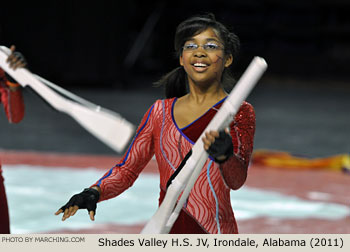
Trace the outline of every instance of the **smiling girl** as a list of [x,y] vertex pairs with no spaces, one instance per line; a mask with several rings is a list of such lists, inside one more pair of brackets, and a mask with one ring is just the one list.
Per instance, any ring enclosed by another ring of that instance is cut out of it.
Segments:
[[[121,161],[93,185],[82,192],[73,196],[68,203],[59,209],[55,215],[63,213],[63,220],[73,216],[79,208],[87,208],[93,221],[97,202],[115,197],[131,186],[151,158],[155,154],[160,174],[160,192],[159,205],[164,198],[167,187],[168,180],[177,169],[201,134],[227,97],[224,86],[232,82],[229,72],[229,68],[236,59],[239,47],[239,39],[223,25],[215,20],[213,15],[191,17],[180,24],[177,28],[175,38],[175,48],[179,60],[180,66],[163,77],[157,84],[165,86],[166,99],[156,101],[146,113],[129,148]],[[253,147],[253,140],[255,129],[255,114],[252,106],[244,101],[229,128],[222,132],[211,131],[206,133],[202,140],[205,150],[210,154],[183,208],[170,233],[239,233],[230,201],[230,189],[237,190],[244,184],[247,176],[247,170]]]

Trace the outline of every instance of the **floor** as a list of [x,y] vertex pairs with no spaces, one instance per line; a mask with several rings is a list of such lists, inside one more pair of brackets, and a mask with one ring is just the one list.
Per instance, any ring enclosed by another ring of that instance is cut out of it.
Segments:
[[[91,135],[69,116],[54,111],[30,91],[26,89],[24,95],[26,106],[26,116],[20,124],[12,125],[7,122],[3,110],[0,111],[0,157],[2,161],[11,215],[11,228],[14,233],[58,232],[75,233],[138,233],[156,208],[154,204],[158,196],[156,165],[151,162],[140,181],[140,186],[119,199],[109,201],[99,208],[96,223],[90,223],[83,212],[75,221],[61,223],[54,213],[72,193],[76,193],[91,183],[116,163],[122,153],[116,153]],[[300,171],[259,166],[252,164],[246,184],[231,196],[239,227],[240,233],[350,233],[350,176],[344,173],[324,170],[306,170]],[[263,149],[284,151],[308,158],[326,157],[350,152],[350,119],[349,115],[350,101],[350,88],[345,82],[266,78],[262,79],[248,99],[256,111],[256,119],[255,150]],[[118,112],[129,121],[137,126],[148,107],[157,99],[162,98],[161,89],[139,87],[138,89],[116,90],[71,88],[74,93],[102,106]],[[134,218],[126,219],[124,214],[134,208],[139,210],[140,204],[122,208],[126,198],[140,194],[140,192],[148,192],[147,201],[142,203],[142,209],[148,211],[136,211]],[[35,212],[41,208],[43,212]]]
[[[107,167],[112,167],[119,159],[113,156],[100,155],[44,154],[37,152],[13,152],[0,152],[0,156],[3,161],[4,176],[10,211],[12,233],[139,233],[146,222],[155,212],[157,207],[159,188],[156,162],[152,160],[132,187],[117,198],[100,203],[97,209],[96,221],[91,223],[85,210],[80,211],[73,217],[63,222],[54,213],[59,208],[74,194],[91,185],[105,173]],[[239,228],[240,233],[350,233],[350,195],[343,192],[350,186],[350,176],[346,175],[341,172],[322,170],[316,171],[306,170],[300,171],[268,168],[252,164],[249,169],[249,175],[246,183],[241,189],[231,192],[231,200]]]

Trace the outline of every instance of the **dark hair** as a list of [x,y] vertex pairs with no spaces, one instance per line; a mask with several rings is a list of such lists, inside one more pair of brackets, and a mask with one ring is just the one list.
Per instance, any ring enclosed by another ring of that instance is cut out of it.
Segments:
[[[234,33],[229,31],[224,25],[216,20],[214,14],[208,13],[210,14],[194,16],[184,21],[178,25],[175,35],[174,45],[177,58],[181,57],[183,46],[187,40],[209,28],[213,28],[224,44],[224,51],[225,55],[233,54],[232,55],[235,62],[238,55],[240,44],[239,38]],[[183,96],[188,92],[187,81],[187,76],[183,67],[179,67],[164,75],[159,81],[155,82],[156,86],[165,86],[165,94],[166,98],[179,97]],[[227,88],[233,85],[234,80],[229,69],[225,68],[221,81],[224,87]]]

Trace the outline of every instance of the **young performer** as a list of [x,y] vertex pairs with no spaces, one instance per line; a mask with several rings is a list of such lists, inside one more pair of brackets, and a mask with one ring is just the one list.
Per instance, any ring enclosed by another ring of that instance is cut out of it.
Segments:
[[[4,107],[6,115],[10,123],[17,123],[21,121],[24,115],[24,105],[23,101],[22,92],[19,84],[8,75],[0,68],[0,103],[2,103]],[[9,218],[7,201],[4,184],[4,178],[2,177],[1,162],[0,163],[0,234],[9,234],[10,232]],[[15,69],[21,67],[26,67],[26,62],[23,56],[19,52],[15,52],[15,46],[11,46],[12,54],[8,57],[7,61],[11,68]]]
[[[91,220],[94,220],[97,202],[115,197],[131,186],[151,158],[155,154],[160,174],[160,192],[159,205],[164,198],[168,181],[223,103],[227,96],[223,86],[232,81],[228,69],[236,58],[239,48],[239,38],[222,24],[214,19],[213,14],[208,15],[192,17],[182,22],[177,28],[175,36],[175,48],[179,60],[180,66],[163,77],[158,83],[165,85],[166,99],[156,101],[148,110],[144,116],[133,140],[121,162],[111,169],[93,185],[82,192],[73,196],[68,203],[59,209],[55,215],[63,213],[62,221],[74,215],[78,209],[87,207]],[[244,184],[247,176],[247,170],[253,147],[253,140],[255,129],[255,115],[253,107],[248,102],[243,102],[228,130],[220,132],[212,131],[206,133],[202,140],[209,156],[183,208],[170,233],[239,233],[230,201],[230,189],[236,190]]]

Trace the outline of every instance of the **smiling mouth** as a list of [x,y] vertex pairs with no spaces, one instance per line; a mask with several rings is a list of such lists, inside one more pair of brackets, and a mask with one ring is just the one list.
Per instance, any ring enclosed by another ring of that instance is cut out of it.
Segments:
[[209,65],[202,63],[193,63],[195,64],[191,64],[195,67],[204,68],[204,67],[208,67]]
[[194,69],[197,73],[202,73],[206,72],[209,66],[208,64],[202,63],[196,63],[192,64],[192,65]]

